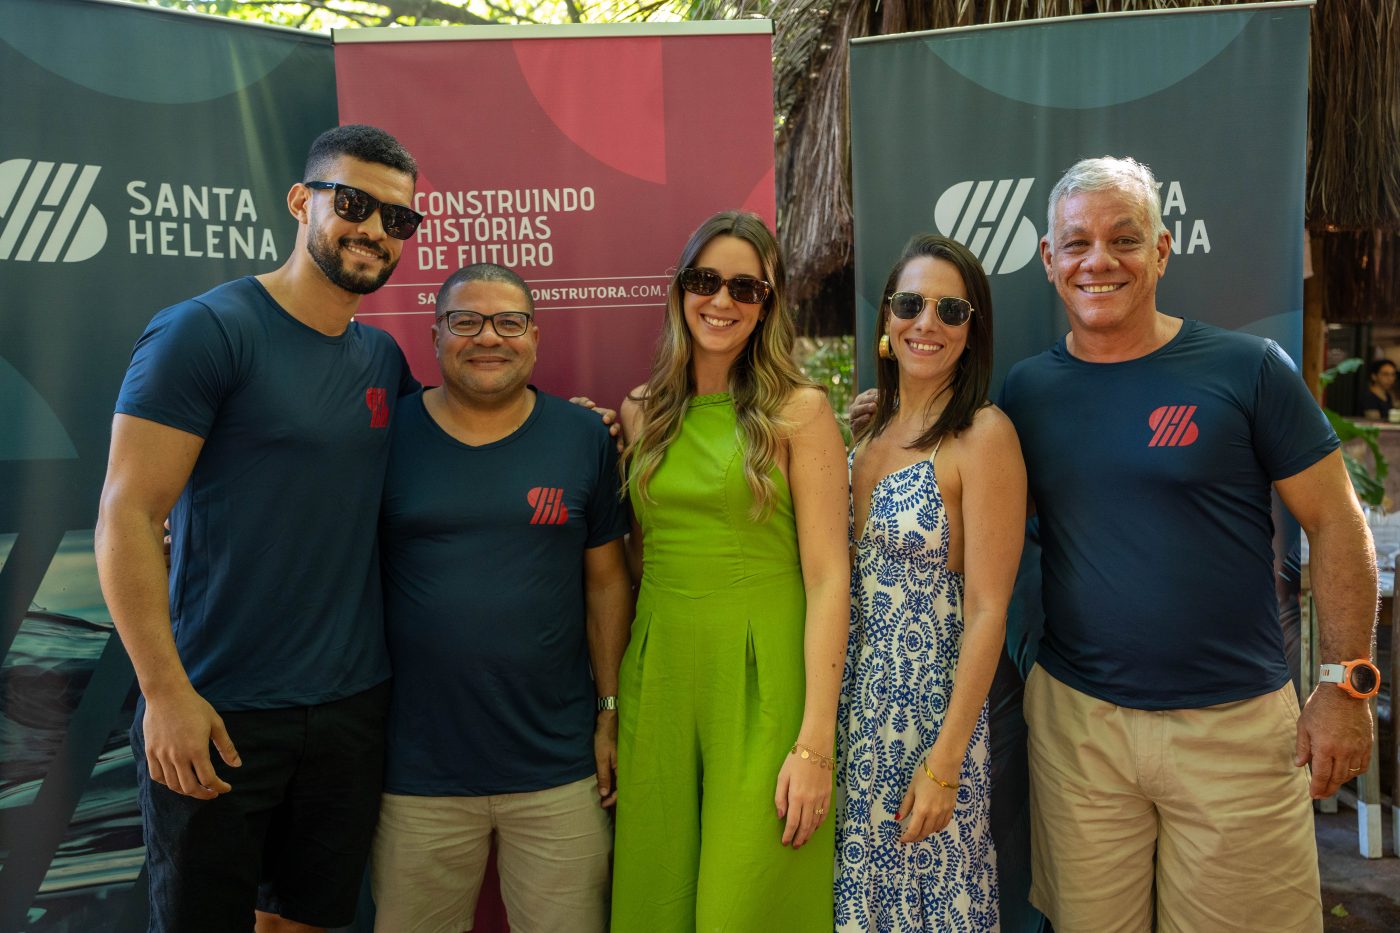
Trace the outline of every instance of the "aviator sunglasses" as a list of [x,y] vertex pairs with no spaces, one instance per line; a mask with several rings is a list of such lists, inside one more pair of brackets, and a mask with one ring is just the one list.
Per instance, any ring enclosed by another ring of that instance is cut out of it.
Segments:
[[353,223],[361,223],[379,209],[384,232],[392,237],[403,240],[412,237],[424,216],[406,206],[383,202],[363,190],[340,183],[324,181],[303,182],[307,188],[334,191],[333,208],[338,217]]
[[729,295],[734,301],[747,304],[761,304],[772,294],[772,285],[753,276],[741,275],[724,280],[715,270],[689,267],[680,271],[677,278],[681,288],[687,292],[701,296],[711,296],[716,294],[722,286],[727,287]]
[[933,301],[938,318],[947,326],[957,327],[964,325],[969,321],[973,311],[971,303],[966,299],[950,296],[931,300],[916,292],[897,292],[888,296],[887,301],[894,316],[904,320],[916,319],[922,312],[927,301]]

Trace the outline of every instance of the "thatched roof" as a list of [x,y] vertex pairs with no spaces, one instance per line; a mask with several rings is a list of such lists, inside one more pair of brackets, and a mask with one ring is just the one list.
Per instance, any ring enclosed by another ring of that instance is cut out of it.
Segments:
[[[853,264],[847,81],[850,39],[869,34],[875,0],[794,0],[794,8],[776,22],[774,58],[775,111],[778,122],[776,145],[776,178],[779,232],[788,269],[789,292],[796,303],[810,305],[825,281]],[[817,326],[818,333],[833,330]]]
[[1310,230],[1321,238],[1324,282],[1323,318],[1333,322],[1400,322],[1400,5],[1393,0],[1322,0],[1312,13],[1313,25],[1310,90],[1310,157],[1307,196],[1307,219]]
[[[832,301],[835,282],[849,279],[853,236],[849,163],[847,80],[849,39],[863,36],[1080,14],[1226,5],[1219,0],[930,0],[777,0],[766,10],[775,20],[774,79],[777,122],[777,180],[780,232],[794,297],[808,331],[830,334],[848,328],[849,296]],[[1307,193],[1307,223],[1316,232],[1356,231],[1400,233],[1400,4],[1393,0],[1320,0],[1312,12],[1311,149]],[[1350,242],[1348,249],[1376,256],[1366,262],[1373,275],[1381,265],[1390,269],[1390,302],[1394,300],[1396,242],[1380,234],[1368,248]],[[761,0],[748,0],[757,11]]]
[[[1324,306],[1323,317],[1332,323],[1400,323],[1400,236],[1379,230],[1357,231],[1338,231],[1321,235]],[[1314,253],[1315,268],[1320,264]]]
[[1310,156],[1307,192],[1307,221],[1313,232],[1382,230],[1400,234],[1400,5],[1394,0],[1321,0],[1312,12],[1312,42],[1310,92]]

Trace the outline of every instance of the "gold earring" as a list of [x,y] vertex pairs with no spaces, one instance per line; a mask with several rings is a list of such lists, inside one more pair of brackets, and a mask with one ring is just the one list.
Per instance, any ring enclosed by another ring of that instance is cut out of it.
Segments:
[[891,348],[889,334],[884,334],[880,339],[878,343],[878,356],[882,359],[891,360],[895,358]]

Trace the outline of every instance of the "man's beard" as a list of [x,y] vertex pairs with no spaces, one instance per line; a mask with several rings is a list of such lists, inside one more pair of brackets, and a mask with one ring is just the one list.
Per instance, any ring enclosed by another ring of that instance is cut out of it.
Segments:
[[[307,239],[307,248],[314,261],[332,283],[347,292],[362,295],[372,293],[383,285],[389,279],[398,262],[388,262],[383,250],[366,238],[346,238],[335,244],[325,234],[316,234]],[[387,262],[377,275],[352,272],[341,257],[341,247],[352,244],[380,252]]]

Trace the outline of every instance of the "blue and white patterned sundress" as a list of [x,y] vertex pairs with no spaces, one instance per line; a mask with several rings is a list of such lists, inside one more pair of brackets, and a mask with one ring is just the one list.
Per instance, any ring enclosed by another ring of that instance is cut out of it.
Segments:
[[[851,580],[851,630],[838,714],[839,794],[835,923],[836,931],[886,933],[999,930],[997,872],[989,813],[990,793],[988,713],[984,704],[964,759],[954,816],[945,829],[911,845],[898,842],[903,827],[894,819],[912,778],[939,733],[949,700],[963,632],[963,576],[947,568],[949,528],[931,456],[881,479],[872,490],[869,516],[859,542],[854,541],[854,504],[850,510],[849,534],[856,549]],[[853,471],[854,451],[848,458],[848,471]]]

